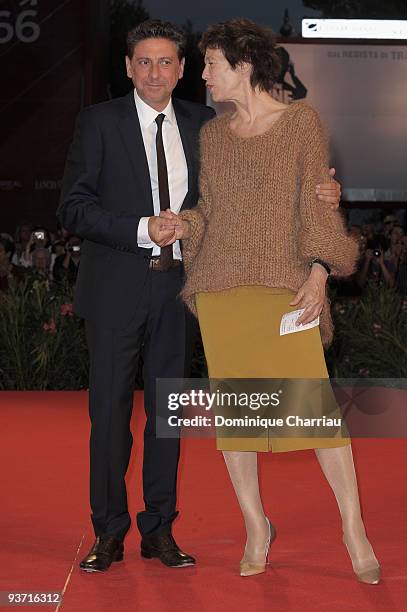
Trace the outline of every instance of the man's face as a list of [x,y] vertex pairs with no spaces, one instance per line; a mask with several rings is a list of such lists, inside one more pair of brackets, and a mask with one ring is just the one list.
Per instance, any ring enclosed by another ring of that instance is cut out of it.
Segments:
[[69,241],[69,246],[81,246],[81,239],[77,236],[71,236],[70,240]]
[[139,96],[144,102],[156,110],[161,111],[167,106],[173,91],[179,80],[183,76],[184,66],[184,59],[179,60],[175,43],[167,39],[161,38],[150,38],[141,41],[135,46],[132,59],[126,56],[127,77],[131,78]]

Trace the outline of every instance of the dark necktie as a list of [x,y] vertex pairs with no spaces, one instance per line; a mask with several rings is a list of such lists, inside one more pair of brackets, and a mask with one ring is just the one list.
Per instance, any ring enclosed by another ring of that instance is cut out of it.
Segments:
[[[163,143],[162,127],[165,115],[161,113],[155,119],[158,127],[156,137],[157,164],[160,210],[165,210],[170,208],[170,199],[167,168],[165,153]],[[171,245],[161,247],[160,259],[163,268],[169,268],[173,260],[173,246]]]

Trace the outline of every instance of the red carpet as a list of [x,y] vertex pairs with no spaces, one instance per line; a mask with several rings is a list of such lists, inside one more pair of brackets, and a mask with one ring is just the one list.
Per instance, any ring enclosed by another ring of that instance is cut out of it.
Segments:
[[[407,445],[405,440],[356,440],[353,445],[367,530],[383,569],[383,583],[377,586],[363,585],[356,581],[340,536],[340,523],[335,500],[319,468],[313,451],[260,456],[260,465],[264,505],[278,532],[270,557],[271,564],[267,574],[244,579],[238,576],[238,564],[244,545],[244,535],[241,517],[220,453],[215,450],[213,440],[184,440],[179,483],[180,516],[173,531],[181,547],[197,556],[197,568],[167,569],[157,561],[142,560],[138,553],[138,530],[133,526],[125,541],[125,561],[113,565],[107,574],[80,574],[77,564],[92,542],[88,505],[88,440],[87,393],[72,392],[22,393],[1,392],[0,399],[1,507],[0,567],[0,591],[61,591],[66,583],[66,591],[61,609],[68,611],[112,611],[117,612],[187,610],[192,612],[246,610],[257,611],[403,611],[407,609],[407,556],[406,481]],[[129,503],[132,517],[142,505],[140,478],[143,416],[140,395],[135,407],[133,457],[128,477]],[[56,610],[54,606],[42,606],[40,610]]]

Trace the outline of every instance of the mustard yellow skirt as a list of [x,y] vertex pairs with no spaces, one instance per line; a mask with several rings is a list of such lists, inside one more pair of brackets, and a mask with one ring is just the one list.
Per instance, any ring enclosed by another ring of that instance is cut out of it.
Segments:
[[[196,305],[210,379],[329,379],[318,327],[303,331],[280,336],[280,322],[283,315],[298,308],[289,306],[294,294],[288,290],[261,286],[244,286],[217,292],[203,292],[196,295]],[[314,448],[324,448],[344,446],[350,444],[350,437],[343,437],[343,433],[336,437],[271,437],[267,434],[261,437],[217,437],[217,446],[218,450],[245,451],[264,451],[281,452]]]

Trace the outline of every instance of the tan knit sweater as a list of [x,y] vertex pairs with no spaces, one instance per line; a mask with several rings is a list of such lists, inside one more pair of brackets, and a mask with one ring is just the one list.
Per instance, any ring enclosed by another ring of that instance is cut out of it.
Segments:
[[[332,211],[328,205],[318,200],[315,193],[316,184],[328,181],[328,140],[318,115],[312,108],[303,102],[293,102],[265,134],[246,138],[236,136],[229,127],[230,113],[217,117],[205,125],[201,132],[200,200],[194,209],[184,211],[179,215],[191,223],[191,237],[183,241],[183,255],[186,272],[186,282],[181,295],[195,315],[195,293],[218,291],[238,286],[257,285],[286,288],[296,292],[310,274],[309,262],[317,256],[329,264],[334,275],[345,276],[353,272],[357,256],[357,245],[346,233],[340,213]],[[327,300],[320,318],[321,337],[325,347],[331,342],[333,329]]]

